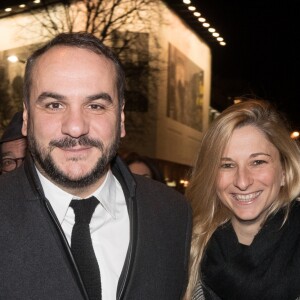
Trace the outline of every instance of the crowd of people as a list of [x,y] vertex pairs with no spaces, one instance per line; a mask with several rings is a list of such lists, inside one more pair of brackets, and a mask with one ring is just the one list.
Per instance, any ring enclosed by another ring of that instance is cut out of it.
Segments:
[[115,299],[146,300],[264,300],[297,300],[300,296],[300,204],[298,199],[300,192],[300,151],[298,143],[290,138],[288,123],[280,112],[268,101],[251,99],[230,106],[217,117],[203,134],[185,196],[166,185],[162,174],[152,159],[134,152],[122,157],[118,153],[120,139],[126,135],[124,109],[125,75],[121,65],[114,53],[92,34],[79,32],[60,34],[31,54],[26,63],[24,85],[24,111],[16,113],[2,135],[0,142],[1,165],[0,188],[0,253],[1,277],[0,294],[2,299],[77,300],[111,300]]

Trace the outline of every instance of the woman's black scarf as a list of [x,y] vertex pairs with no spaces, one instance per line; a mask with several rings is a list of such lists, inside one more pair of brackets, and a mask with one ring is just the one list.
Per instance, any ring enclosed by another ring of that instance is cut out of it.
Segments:
[[204,287],[206,286],[216,294],[216,298],[209,293],[205,293],[205,299],[217,299],[218,297],[223,300],[294,300],[300,296],[300,202],[294,201],[289,217],[282,229],[281,227],[284,216],[283,211],[279,211],[276,215],[270,218],[256,236],[250,246],[239,244],[237,237],[230,222],[217,229],[210,240],[202,265],[202,278]]

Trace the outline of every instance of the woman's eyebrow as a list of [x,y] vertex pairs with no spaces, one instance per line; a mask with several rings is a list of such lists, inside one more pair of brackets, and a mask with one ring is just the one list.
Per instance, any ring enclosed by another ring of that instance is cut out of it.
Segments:
[[256,153],[251,154],[250,158],[251,157],[254,157],[262,155],[264,156],[268,156],[271,157],[271,155],[267,153],[261,152]]
[[231,158],[227,157],[221,157],[221,160],[224,161],[233,161]]

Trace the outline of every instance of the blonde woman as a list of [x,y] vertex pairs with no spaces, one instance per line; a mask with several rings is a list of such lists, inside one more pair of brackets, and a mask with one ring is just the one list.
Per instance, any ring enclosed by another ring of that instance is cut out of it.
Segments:
[[192,205],[194,217],[194,225],[190,264],[190,279],[185,299],[260,300],[264,299],[281,300],[295,300],[300,294],[300,202],[296,199],[300,192],[300,151],[296,141],[292,140],[283,117],[266,101],[248,100],[228,108],[216,119],[203,136],[198,156],[186,194]]

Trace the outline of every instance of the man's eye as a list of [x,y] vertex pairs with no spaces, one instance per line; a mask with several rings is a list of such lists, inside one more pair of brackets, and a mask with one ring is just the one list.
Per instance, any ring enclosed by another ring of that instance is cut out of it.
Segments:
[[2,165],[5,166],[9,166],[15,163],[14,162],[12,159],[6,159],[2,161]]
[[90,104],[90,106],[89,107],[94,110],[103,110],[105,107],[103,105],[97,104]]
[[54,109],[58,109],[62,108],[62,105],[59,103],[54,103],[56,102],[47,104],[47,108]]

